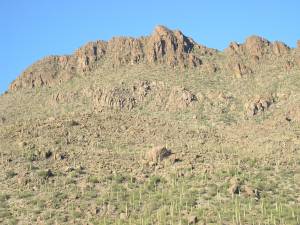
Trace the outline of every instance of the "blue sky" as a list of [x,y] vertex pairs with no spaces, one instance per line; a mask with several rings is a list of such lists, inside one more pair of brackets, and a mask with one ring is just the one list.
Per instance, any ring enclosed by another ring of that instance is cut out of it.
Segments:
[[156,25],[162,24],[172,29],[180,29],[188,36],[192,37],[199,43],[222,50],[233,40],[241,42],[249,35],[256,34],[264,37],[272,41],[277,40],[283,41],[292,47],[296,46],[296,42],[300,37],[300,0],[253,0],[249,1],[227,0],[208,0],[204,1],[191,0],[187,1],[179,0],[166,1],[158,0],[145,1],[139,0],[128,0],[124,1],[110,0],[48,0],[0,0],[0,93],[4,92],[12,81],[28,66],[42,57],[52,54],[69,54],[88,41],[100,39],[107,40],[114,36],[122,35],[137,36],[150,34]]

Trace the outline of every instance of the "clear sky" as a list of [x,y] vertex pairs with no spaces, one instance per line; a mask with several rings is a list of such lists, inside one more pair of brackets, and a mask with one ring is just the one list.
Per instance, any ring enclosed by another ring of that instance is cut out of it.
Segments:
[[107,40],[114,36],[129,35],[134,37],[151,33],[156,25],[161,24],[173,29],[179,29],[199,43],[222,50],[233,40],[241,42],[248,36],[252,34],[263,36],[271,41],[278,40],[283,41],[292,47],[296,46],[296,42],[300,37],[300,0],[205,0],[191,0],[187,1],[181,0],[118,0],[5,0],[0,0],[0,93],[4,92],[12,81],[28,66],[42,57],[52,54],[69,54],[88,41],[100,39]]

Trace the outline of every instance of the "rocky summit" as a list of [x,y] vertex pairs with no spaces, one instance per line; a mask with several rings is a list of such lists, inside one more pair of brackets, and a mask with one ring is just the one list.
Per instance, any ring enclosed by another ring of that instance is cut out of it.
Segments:
[[45,57],[27,68],[0,98],[0,223],[7,224],[285,224],[298,225],[300,218],[300,39],[294,49],[279,41],[272,42],[256,35],[246,38],[244,43],[231,42],[224,51],[218,50],[201,45],[178,30],[172,30],[158,25],[150,35],[138,38],[126,37],[115,37],[108,41],[101,40],[90,42],[76,50],[70,55]]
[[[235,42],[230,43],[229,47],[225,49],[223,53],[196,43],[193,39],[185,36],[181,31],[177,30],[173,31],[163,26],[157,26],[150,36],[138,38],[122,37],[115,37],[108,41],[97,41],[88,43],[75,51],[72,55],[58,56],[48,56],[35,63],[24,71],[17,80],[12,83],[9,89],[13,91],[23,88],[30,88],[55,85],[71,79],[75,76],[92,73],[104,66],[115,68],[125,66],[141,64],[148,65],[162,65],[170,67],[187,68],[197,68],[198,70],[209,69],[210,74],[221,70],[228,73],[232,72],[240,76],[247,73],[252,73],[258,64],[265,64],[265,61],[280,61],[281,66],[286,69],[299,66],[299,56],[296,55],[296,49],[292,49],[282,42],[276,41],[272,43],[262,37],[254,36],[247,38],[244,44],[239,44]],[[282,62],[283,57],[287,60]],[[218,59],[213,59],[218,56]]]

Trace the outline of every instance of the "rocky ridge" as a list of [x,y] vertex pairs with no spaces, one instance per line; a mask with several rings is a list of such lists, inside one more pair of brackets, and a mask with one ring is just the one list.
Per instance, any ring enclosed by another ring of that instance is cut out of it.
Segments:
[[25,88],[32,88],[44,86],[52,86],[71,79],[75,76],[94,72],[105,64],[111,68],[140,64],[155,65],[164,65],[173,68],[183,68],[204,70],[208,73],[215,73],[219,71],[227,71],[235,76],[239,78],[245,75],[254,73],[256,65],[265,59],[271,56],[282,57],[291,56],[291,60],[286,61],[283,67],[289,69],[300,64],[299,56],[295,56],[294,52],[299,52],[299,40],[297,50],[292,49],[282,42],[275,41],[273,43],[261,37],[253,36],[247,38],[244,44],[239,44],[235,42],[230,43],[229,47],[224,50],[223,58],[225,63],[209,59],[222,54],[216,50],[206,47],[197,43],[192,39],[184,35],[181,31],[177,30],[173,31],[163,26],[157,26],[152,34],[148,36],[139,38],[125,37],[115,37],[108,41],[98,41],[90,42],[76,50],[72,55],[58,56],[49,56],[42,59],[32,65],[28,68],[10,85],[9,90],[14,91]]
[[9,89],[13,91],[23,88],[33,88],[39,86],[50,86],[70,79],[75,75],[93,71],[102,61],[108,61],[111,67],[118,67],[124,65],[129,65],[142,63],[151,64],[165,64],[170,66],[191,67],[197,67],[202,63],[200,58],[193,53],[194,49],[204,55],[208,54],[212,54],[217,51],[200,45],[184,35],[179,31],[172,31],[165,27],[161,26],[157,26],[151,36],[138,38],[124,37],[113,37],[109,42],[101,41],[91,42],[76,50],[74,54],[67,56],[48,56],[35,63],[23,72],[19,78],[12,83]]

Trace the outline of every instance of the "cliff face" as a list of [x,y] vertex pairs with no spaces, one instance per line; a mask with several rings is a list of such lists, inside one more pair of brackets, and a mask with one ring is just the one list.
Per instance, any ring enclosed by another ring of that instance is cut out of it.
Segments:
[[[223,70],[234,74],[235,77],[241,77],[246,74],[252,74],[254,65],[268,56],[283,57],[281,56],[292,55],[292,60],[286,63],[285,67],[290,67],[300,64],[299,57],[293,55],[294,52],[299,52],[299,41],[296,51],[290,48],[282,42],[275,41],[273,43],[261,37],[253,36],[247,38],[244,44],[239,44],[235,42],[231,43],[222,56],[228,63],[224,66],[221,62],[207,60],[208,57],[221,56],[217,50],[208,48],[202,45],[198,44],[190,38],[185,36],[182,32],[177,30],[173,31],[163,26],[157,26],[151,35],[139,38],[123,37],[115,37],[108,41],[100,41],[90,42],[76,50],[72,55],[64,56],[48,56],[35,63],[28,68],[10,85],[9,90],[13,91],[24,88],[33,88],[43,86],[52,86],[68,80],[77,75],[88,73],[93,73],[93,71],[105,64],[112,68],[117,68],[122,66],[139,64],[156,65],[164,65],[170,67],[187,68],[191,69],[204,68],[210,73],[214,73],[219,70]],[[240,60],[247,57],[247,60]]]

